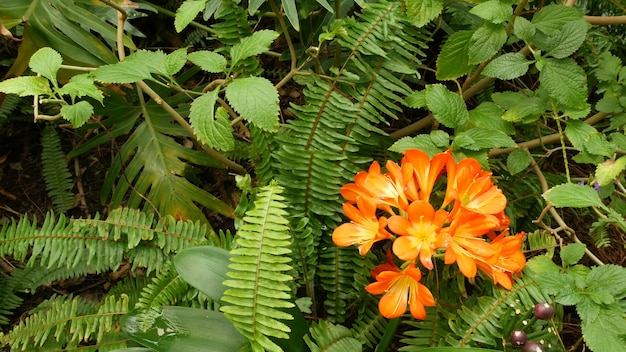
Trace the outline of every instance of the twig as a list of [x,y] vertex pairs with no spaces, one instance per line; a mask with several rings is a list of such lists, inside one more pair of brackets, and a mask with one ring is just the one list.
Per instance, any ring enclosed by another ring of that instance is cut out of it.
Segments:
[[626,15],[621,15],[623,16],[584,16],[585,21],[593,25],[613,25],[626,24]]

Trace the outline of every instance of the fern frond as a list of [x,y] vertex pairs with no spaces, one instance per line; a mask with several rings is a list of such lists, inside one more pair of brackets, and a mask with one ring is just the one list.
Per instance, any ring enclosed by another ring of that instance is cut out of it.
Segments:
[[259,190],[253,209],[245,212],[244,223],[236,234],[236,248],[231,251],[232,256],[228,274],[233,279],[224,281],[224,285],[231,287],[225,291],[222,301],[232,304],[220,307],[226,316],[241,333],[245,336],[258,348],[264,348],[271,351],[283,351],[280,347],[270,340],[270,336],[288,340],[290,328],[280,320],[293,320],[292,316],[282,309],[295,307],[291,300],[291,289],[288,282],[293,281],[291,274],[291,237],[289,233],[285,199],[281,194],[284,190],[274,182]]
[[68,219],[62,214],[57,221],[52,213],[48,214],[44,220],[41,228],[37,228],[36,220],[32,222],[23,217],[18,223],[14,221],[2,227],[0,231],[0,255],[10,255],[21,261],[29,260],[27,266],[40,265],[50,268],[75,268],[86,262],[86,266],[97,272],[118,268],[124,260],[128,260],[134,267],[146,267],[148,272],[161,269],[169,255],[189,246],[204,243],[208,228],[198,222],[190,222],[175,221],[171,216],[161,220],[155,220],[152,215],[148,215],[137,210],[122,208],[112,211],[106,221],[97,216],[92,219]]
[[41,142],[43,147],[41,156],[42,164],[42,175],[46,184],[46,190],[54,205],[55,210],[60,213],[64,212],[74,207],[74,194],[70,191],[73,186],[72,176],[67,167],[65,155],[62,150],[59,136],[56,130],[52,126],[47,126],[42,130]]
[[356,338],[367,346],[372,348],[380,342],[387,328],[388,323],[388,319],[379,314],[376,299],[370,298],[362,305],[363,309],[361,309],[357,318],[351,329],[355,338]]
[[[103,351],[126,347],[125,339],[119,336],[120,331],[118,321],[120,317],[128,311],[128,304],[127,297],[123,296],[118,299],[111,297],[105,300],[98,306],[81,297],[61,296],[55,296],[44,302],[31,312],[31,315],[18,324],[7,334],[1,336],[2,344],[11,346],[11,351],[64,349],[65,350],[75,348],[81,345],[90,347],[84,350],[98,350]],[[100,342],[105,342],[103,346],[98,346]]]
[[18,95],[12,94],[6,94],[0,106],[0,127],[6,123],[9,119],[10,115],[17,106],[21,99]]
[[23,274],[19,269],[15,269],[10,276],[0,276],[0,325],[6,325],[10,323],[9,317],[13,314],[13,310],[21,305],[24,299],[14,294],[21,289],[21,283],[24,279]]
[[351,331],[347,328],[341,325],[336,325],[324,320],[322,320],[317,323],[313,323],[310,328],[310,338],[307,334],[304,337],[306,343],[312,352],[319,352],[323,351],[328,352],[349,352],[362,350],[362,345],[357,339],[353,337]]
[[416,321],[412,319],[404,321],[404,323],[415,329],[408,330],[404,334],[405,338],[400,341],[406,345],[399,349],[399,351],[408,352],[416,352],[428,347],[438,346],[440,341],[442,341],[450,330],[448,326],[447,321],[443,316],[439,310],[439,307],[426,307],[426,318],[421,321]]

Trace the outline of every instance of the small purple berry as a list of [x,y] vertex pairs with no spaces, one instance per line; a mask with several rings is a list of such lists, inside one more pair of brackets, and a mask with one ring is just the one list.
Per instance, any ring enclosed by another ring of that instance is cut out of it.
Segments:
[[544,348],[539,343],[532,341],[530,341],[525,344],[522,350],[522,352],[545,352]]
[[527,335],[524,331],[520,330],[513,330],[510,335],[509,339],[512,344],[516,346],[522,346],[526,344],[527,340]]
[[533,311],[534,315],[539,319],[546,320],[551,319],[554,315],[554,308],[549,304],[545,302],[541,302],[543,303],[538,303],[534,306]]

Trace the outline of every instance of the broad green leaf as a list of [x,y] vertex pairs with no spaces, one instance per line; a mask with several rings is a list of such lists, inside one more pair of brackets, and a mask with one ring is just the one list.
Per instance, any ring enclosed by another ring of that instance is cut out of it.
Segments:
[[63,62],[62,56],[55,50],[48,47],[44,47],[33,54],[29,62],[29,66],[33,72],[37,73],[51,81],[56,87],[57,83],[57,73]]
[[526,169],[530,164],[532,159],[530,155],[525,151],[519,149],[515,149],[508,155],[507,160],[507,168],[512,176],[513,175],[518,173]]
[[469,115],[464,100],[458,95],[450,91],[444,86],[441,84],[434,84],[426,87],[426,94],[427,106],[437,120],[447,127],[454,128],[461,124],[465,123]]
[[516,16],[513,28],[513,33],[519,38],[525,41],[530,42],[536,33],[536,29],[534,25],[529,21],[525,18],[520,16]]
[[549,5],[543,7],[539,12],[534,15],[531,21],[535,28],[541,31],[547,35],[553,35],[563,27],[566,23],[578,20],[582,18],[582,15],[577,8],[560,5]]
[[141,321],[136,313],[126,314],[121,320],[122,329],[134,340],[142,345],[147,346],[158,352],[202,351],[213,352],[231,352],[236,351],[249,341],[240,334],[222,313],[208,309],[166,306],[148,330],[144,331],[140,329]]
[[622,68],[622,64],[621,59],[615,56],[608,52],[603,52],[599,58],[599,64],[597,68],[595,68],[593,72],[597,79],[601,81],[612,82],[616,81],[619,73]]
[[585,142],[585,150],[591,154],[597,155],[601,155],[607,157],[612,157],[616,150],[616,145],[613,143],[607,140],[607,136],[605,134],[598,132],[593,133],[589,134]]
[[277,131],[279,126],[278,113],[279,115],[279,99],[278,94],[273,84],[267,79],[260,77],[248,77],[233,80],[226,88],[226,97],[233,108],[245,119],[260,128],[267,131]]
[[491,102],[484,102],[469,112],[469,122],[471,126],[486,129],[500,131],[508,134],[512,134],[516,131],[510,123],[502,119],[502,116],[504,112],[499,106]]
[[187,48],[180,48],[168,54],[164,62],[164,70],[167,76],[171,77],[177,73],[183,68],[186,63],[187,59]]
[[88,121],[88,120],[93,114],[93,106],[86,101],[81,101],[77,103],[70,105],[63,105],[60,110],[63,117],[67,120],[71,122],[74,128],[78,128]]
[[579,243],[573,243],[565,246],[561,249],[560,255],[562,262],[563,266],[571,266],[577,264],[584,255],[586,247],[585,244]]
[[552,203],[557,208],[563,207],[582,208],[594,206],[597,207],[602,207],[604,206],[597,192],[594,188],[584,185],[570,183],[566,183],[551,188],[543,194],[543,198]]
[[583,321],[582,326],[582,330],[585,342],[590,349],[595,352],[610,351],[618,351],[623,352],[626,345],[626,323],[621,312],[617,309],[602,309],[597,316],[597,318],[591,322]]
[[125,60],[115,64],[107,65],[102,66],[92,72],[93,76],[97,81],[105,83],[112,83],[117,84],[132,83],[143,80],[152,79],[150,67],[146,64],[135,60],[129,56]]
[[195,99],[191,104],[189,116],[189,119],[194,132],[198,137],[201,142],[211,145],[206,130],[210,129],[209,125],[214,123],[215,106],[219,93],[220,87],[217,88]]
[[600,186],[604,186],[610,184],[614,178],[615,179],[623,172],[626,167],[626,156],[623,156],[614,161],[612,160],[606,160],[605,162],[598,164],[596,170],[595,175],[596,179]]
[[463,146],[466,148],[473,150],[487,149],[505,147],[515,147],[516,145],[515,141],[510,137],[501,131],[490,130],[481,128],[473,128],[466,131],[462,132],[456,134],[455,139],[458,138],[470,138],[472,141],[472,146]]
[[[431,134],[421,134],[414,137],[404,137],[395,142],[389,149],[389,150],[394,152],[403,153],[407,150],[413,148],[422,150],[430,156],[432,156],[443,151],[448,148],[449,136],[446,132],[437,130],[438,131],[431,131]],[[445,143],[441,143],[441,138],[445,139]]]
[[72,77],[69,82],[56,91],[57,93],[63,95],[69,95],[73,101],[77,98],[87,96],[99,101],[102,105],[104,97],[101,91],[94,85],[94,81],[93,77],[89,74],[80,74]]
[[231,65],[234,66],[243,60],[249,57],[258,55],[269,50],[270,46],[279,35],[277,32],[270,30],[260,30],[255,32],[250,36],[242,39],[241,42],[233,46],[230,51],[232,63]]
[[296,31],[299,31],[299,19],[295,0],[284,0],[280,1],[282,2],[285,14],[291,24]]
[[131,67],[140,68],[149,73],[147,79],[151,78],[150,74],[157,74],[168,77],[170,76],[165,67],[167,56],[162,50],[139,50],[124,59],[122,63]]
[[175,30],[179,33],[184,29],[195,19],[199,12],[204,10],[207,2],[207,0],[187,0],[180,5],[176,11],[174,24],[175,26]]
[[567,57],[577,51],[585,40],[588,27],[587,22],[583,19],[580,20],[569,22],[564,25],[563,28],[550,38],[549,42],[553,44],[545,55],[553,56],[558,59]]
[[16,94],[20,96],[39,95],[48,95],[52,94],[50,83],[47,78],[32,76],[22,76],[20,77],[11,78],[0,82],[0,91],[9,94]]
[[[561,268],[553,262],[552,258],[547,255],[539,255],[530,259],[529,260],[524,268],[524,272],[534,277],[541,276],[546,273],[560,273]],[[553,239],[555,238],[552,235],[549,236]],[[553,241],[555,246],[557,241]]]
[[506,53],[496,58],[486,66],[483,72],[484,75],[497,78],[504,80],[510,80],[524,75],[528,70],[528,68],[532,61],[526,59],[524,55],[517,53]]
[[470,10],[470,14],[471,13],[493,23],[498,24],[502,23],[509,20],[513,13],[513,10],[510,4],[508,4],[499,0],[490,0],[485,2],[484,2],[477,5]]
[[572,58],[556,59],[547,58],[539,76],[541,86],[547,91],[549,95],[559,103],[569,108],[580,109],[584,108],[586,104],[588,92],[585,72]]
[[406,4],[406,14],[414,26],[418,27],[422,27],[440,15],[443,9],[443,0],[408,0],[404,3]]
[[422,108],[426,106],[427,105],[426,100],[426,92],[425,90],[421,90],[412,93],[405,98],[405,102],[408,107],[415,108]]
[[585,143],[591,134],[598,132],[595,128],[581,121],[577,120],[571,120],[566,122],[566,126],[565,133],[572,146],[578,150],[582,152],[585,148]]
[[235,141],[233,134],[233,129],[230,123],[229,115],[224,108],[220,107],[216,110],[215,119],[208,115],[195,120],[195,124],[192,125],[200,141],[207,144],[213,148],[224,151],[229,151],[234,149]]
[[626,268],[612,264],[607,264],[601,266],[593,267],[587,276],[587,284],[588,288],[595,292],[604,291],[619,299],[623,298],[626,293]]
[[472,34],[469,45],[468,55],[470,64],[476,64],[486,61],[495,55],[502,47],[506,43],[507,35],[505,28],[501,25],[485,22],[484,24],[477,28],[475,32]]
[[212,51],[202,50],[204,51],[199,51],[193,52],[188,55],[188,59],[193,63],[199,66],[202,70],[213,73],[221,73],[226,71],[227,60],[221,55]]
[[230,255],[228,251],[224,249],[211,246],[198,246],[185,249],[177,254],[174,258],[174,263],[176,270],[183,279],[192,286],[196,288],[216,302],[220,300],[226,288],[222,282],[228,278],[226,274],[229,270],[228,267]]
[[474,32],[467,30],[462,30],[456,32],[449,36],[442,48],[437,60],[437,67],[436,78],[439,80],[448,80],[457,78],[466,74],[472,67],[469,63],[469,50],[470,40]]

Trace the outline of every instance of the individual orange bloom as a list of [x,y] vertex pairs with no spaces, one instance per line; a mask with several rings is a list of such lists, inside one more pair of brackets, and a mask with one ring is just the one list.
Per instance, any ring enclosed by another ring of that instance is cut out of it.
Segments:
[[399,317],[406,312],[408,304],[411,314],[414,318],[423,320],[426,316],[425,306],[435,306],[435,301],[433,296],[429,289],[420,283],[421,277],[421,273],[419,269],[415,268],[415,264],[412,261],[407,267],[402,270],[392,263],[394,269],[379,272],[375,277],[376,282],[369,284],[365,289],[371,294],[384,294],[379,301],[379,308],[381,315],[389,319]]
[[343,208],[344,212],[351,221],[350,223],[345,223],[339,226],[333,231],[332,238],[333,242],[339,246],[348,246],[357,244],[361,255],[365,255],[370,249],[375,242],[393,237],[386,229],[387,221],[385,217],[376,218],[376,206],[366,198],[359,198],[357,201],[358,208],[349,203],[344,203]]
[[450,172],[454,172],[455,166],[455,162],[449,151],[435,155],[431,161],[429,156],[421,150],[414,149],[410,149],[405,152],[402,164],[408,163],[412,166],[417,183],[419,187],[419,197],[423,200],[428,200],[436,182],[444,170],[444,168]]
[[448,179],[448,187],[444,202],[444,206],[456,199],[455,208],[460,206],[468,210],[481,214],[495,214],[500,213],[506,208],[506,198],[500,189],[493,184],[490,172],[482,170],[478,161],[472,158],[467,158],[462,160],[458,163],[451,179]]
[[359,172],[355,177],[355,182],[350,184],[344,185],[340,190],[341,195],[347,200],[355,204],[359,198],[369,198],[381,209],[393,214],[392,206],[402,209],[406,208],[408,204],[406,197],[403,192],[402,185],[394,181],[388,176],[381,173],[381,169],[379,163],[374,161],[367,172],[363,171]]
[[410,204],[407,211],[408,219],[403,216],[396,215],[389,218],[388,223],[389,229],[398,235],[393,244],[393,251],[401,260],[410,261],[414,260],[419,256],[422,265],[429,270],[433,268],[432,257],[435,253],[435,249],[441,245],[442,241],[439,232],[448,218],[448,213],[444,210],[439,210],[435,211],[432,205],[424,200],[417,200]]
[[489,276],[493,278],[495,284],[499,284],[503,287],[509,290],[512,288],[512,276],[521,272],[525,265],[526,261],[524,254],[520,250],[525,233],[521,232],[513,236],[506,236],[506,231],[492,241],[492,243],[500,245],[501,249],[497,260],[495,264],[483,263],[477,263],[480,270]]

